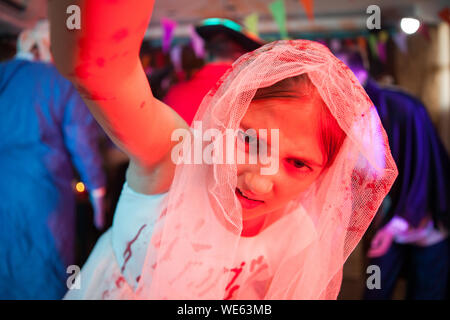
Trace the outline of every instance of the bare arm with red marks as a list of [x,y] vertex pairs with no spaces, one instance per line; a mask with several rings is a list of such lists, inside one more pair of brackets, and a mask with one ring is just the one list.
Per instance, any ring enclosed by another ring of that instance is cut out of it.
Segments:
[[[49,5],[49,15],[51,23],[51,31],[52,51],[55,63],[60,72],[75,85],[95,118],[116,145],[130,157],[130,166],[127,173],[127,180],[131,188],[138,192],[148,194],[166,192],[172,182],[175,166],[171,159],[171,150],[177,142],[171,142],[171,133],[178,128],[188,128],[187,124],[169,107],[153,97],[149,84],[139,59],[139,49],[152,12],[154,1],[130,0],[50,0]],[[81,8],[81,30],[70,30],[66,27],[67,7],[74,4]]]

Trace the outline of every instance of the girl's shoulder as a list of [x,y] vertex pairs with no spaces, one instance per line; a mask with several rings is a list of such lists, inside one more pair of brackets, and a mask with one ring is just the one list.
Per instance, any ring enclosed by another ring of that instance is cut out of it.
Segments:
[[127,182],[125,182],[114,214],[113,225],[113,232],[117,238],[117,236],[123,236],[127,238],[137,229],[141,228],[143,225],[150,226],[154,225],[163,207],[164,201],[168,192],[165,193],[148,195],[139,193],[130,188]]

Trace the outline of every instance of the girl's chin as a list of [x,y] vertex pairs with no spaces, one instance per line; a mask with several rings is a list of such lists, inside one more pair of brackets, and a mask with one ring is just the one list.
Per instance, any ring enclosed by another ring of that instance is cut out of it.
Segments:
[[264,216],[269,212],[266,210],[263,209],[265,208],[260,208],[248,209],[242,208],[242,219],[245,221],[253,220]]
[[268,209],[266,205],[253,209],[250,209],[250,210],[242,208],[242,220],[246,222],[255,222],[261,219],[269,218],[270,221],[275,221],[282,217],[285,211],[283,207],[277,209],[273,209],[273,208]]

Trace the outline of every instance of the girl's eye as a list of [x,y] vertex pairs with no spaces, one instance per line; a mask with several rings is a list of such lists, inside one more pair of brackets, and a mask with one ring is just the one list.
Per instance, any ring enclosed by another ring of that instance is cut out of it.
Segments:
[[287,160],[289,164],[290,164],[296,168],[300,169],[304,168],[308,168],[309,170],[309,168],[306,164],[301,161],[297,159],[291,159]]
[[239,129],[238,135],[240,140],[245,142],[246,144],[248,143],[252,143],[256,141],[257,140],[256,136],[250,135],[245,133],[244,131],[240,130]]
[[238,132],[238,139],[244,143],[243,147],[245,148],[245,152],[254,154],[258,152],[259,148],[258,138],[256,134],[256,130],[250,129],[246,132],[253,131],[255,132],[255,134],[249,133],[251,134],[244,132],[241,128]]

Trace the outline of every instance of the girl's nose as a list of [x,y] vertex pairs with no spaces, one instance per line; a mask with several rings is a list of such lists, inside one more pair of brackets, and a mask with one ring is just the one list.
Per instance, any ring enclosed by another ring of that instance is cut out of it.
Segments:
[[248,187],[249,187],[250,191],[257,195],[261,195],[269,193],[272,189],[273,187],[273,182],[267,177],[252,173],[249,172],[245,174],[245,182]]

